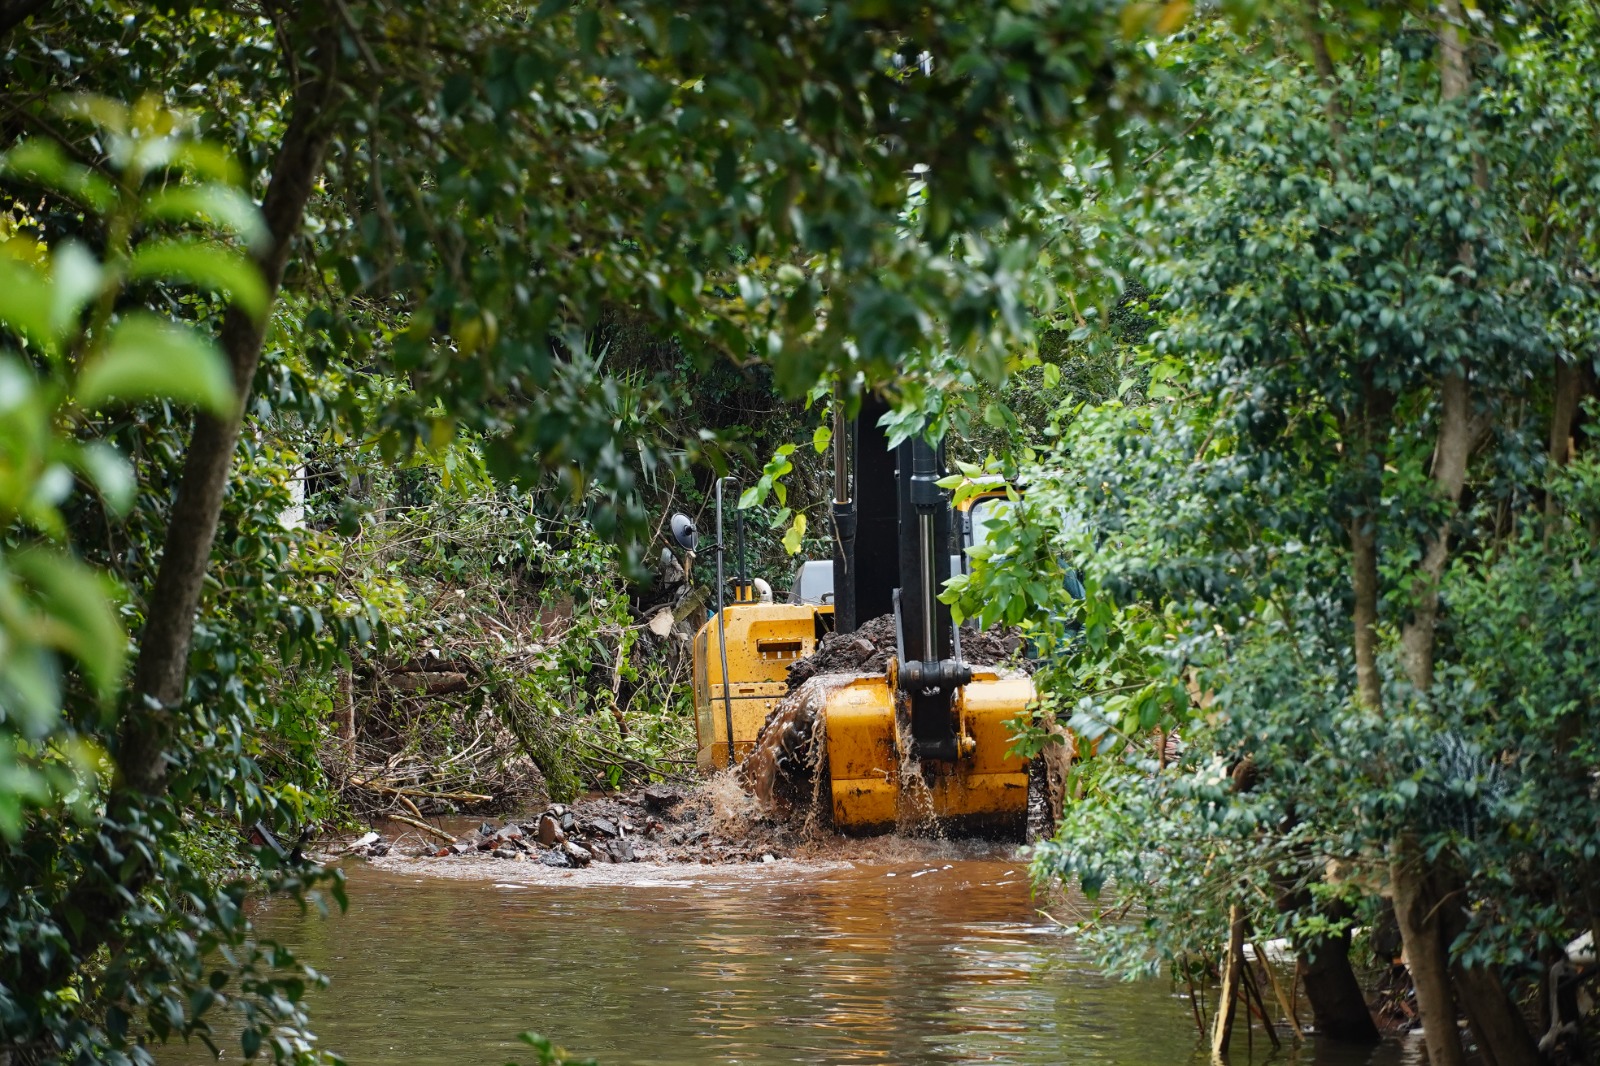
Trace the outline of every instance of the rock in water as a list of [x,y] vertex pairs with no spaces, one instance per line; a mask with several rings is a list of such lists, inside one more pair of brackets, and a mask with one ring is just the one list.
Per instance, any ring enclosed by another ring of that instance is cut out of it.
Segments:
[[683,801],[683,794],[676,790],[662,785],[651,785],[644,789],[642,795],[646,808],[652,811],[659,812],[675,806]]
[[561,846],[560,850],[577,866],[586,866],[592,861],[593,855],[586,849],[569,841]]
[[545,847],[554,847],[565,842],[566,836],[556,819],[546,814],[540,819],[538,827],[538,839],[540,844]]
[[560,868],[569,868],[574,865],[572,861],[564,851],[560,848],[543,853],[539,859],[543,865]]

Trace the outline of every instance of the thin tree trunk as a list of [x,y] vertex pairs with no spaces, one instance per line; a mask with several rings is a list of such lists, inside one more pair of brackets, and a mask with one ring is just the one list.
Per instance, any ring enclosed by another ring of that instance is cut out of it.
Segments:
[[1402,629],[1401,644],[1407,675],[1420,694],[1431,689],[1434,670],[1435,635],[1439,609],[1439,586],[1450,558],[1451,529],[1465,482],[1468,461],[1478,436],[1467,381],[1461,373],[1453,372],[1441,379],[1439,394],[1439,426],[1432,474],[1434,483],[1450,506],[1450,513],[1425,540],[1423,558],[1417,566],[1412,584],[1412,616]]
[[354,766],[357,733],[353,670],[347,667],[339,670],[337,677],[338,705],[336,709],[337,736],[340,742],[340,746],[348,765]]
[[[164,787],[173,710],[185,698],[188,658],[192,634],[245,405],[261,353],[267,323],[230,306],[221,331],[221,345],[229,362],[239,399],[234,411],[226,417],[197,413],[177,497],[171,513],[161,562],[148,607],[133,676],[135,703],[122,725],[117,763],[124,785],[147,794],[158,794]],[[318,74],[299,85],[262,207],[271,241],[258,263],[270,297],[275,297],[332,133],[329,115],[337,61],[337,46],[331,42],[317,49]]]
[[1325,108],[1333,141],[1337,147],[1344,135],[1342,111],[1337,94],[1337,74],[1322,27],[1321,5],[1319,0],[1309,0],[1305,15],[1305,27],[1316,71],[1324,89],[1329,93]]
[[1229,931],[1222,974],[1222,981],[1214,1022],[1212,1041],[1213,1057],[1225,1057],[1230,1042],[1244,966],[1243,949],[1246,922],[1242,906],[1234,905],[1230,907]]
[[1578,364],[1559,359],[1555,366],[1552,416],[1550,429],[1548,455],[1551,464],[1558,467],[1566,465],[1572,457],[1572,433],[1583,389],[1583,369]]
[[1415,839],[1407,834],[1394,844],[1391,859],[1391,879],[1394,891],[1394,904],[1415,989],[1430,1066],[1465,1066],[1465,1058],[1456,1023],[1457,1012],[1447,960],[1449,944],[1442,929],[1441,902],[1433,888],[1428,865]]
[[1354,650],[1359,700],[1371,710],[1381,710],[1383,704],[1381,679],[1377,665],[1378,573],[1375,517],[1370,514],[1356,514],[1349,519],[1352,583],[1354,598],[1352,621],[1354,626]]

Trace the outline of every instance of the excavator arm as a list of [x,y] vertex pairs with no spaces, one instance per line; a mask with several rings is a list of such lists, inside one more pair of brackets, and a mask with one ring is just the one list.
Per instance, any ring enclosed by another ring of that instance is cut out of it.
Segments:
[[[885,676],[857,678],[828,692],[822,711],[825,756],[834,826],[848,831],[873,832],[897,828],[1020,836],[1026,821],[1028,778],[1027,761],[1009,754],[1012,743],[1007,722],[1025,712],[1036,696],[1027,678],[1002,679],[989,669],[977,672],[962,660],[959,629],[938,596],[950,574],[952,512],[949,493],[937,483],[946,476],[943,446],[916,436],[889,450],[877,423],[884,409],[868,401],[851,435],[858,464],[854,496],[848,511],[849,535],[836,537],[835,602],[848,602],[865,618],[876,617],[875,605],[889,606],[895,615],[896,653]],[[836,623],[846,632],[855,619],[836,615]]]

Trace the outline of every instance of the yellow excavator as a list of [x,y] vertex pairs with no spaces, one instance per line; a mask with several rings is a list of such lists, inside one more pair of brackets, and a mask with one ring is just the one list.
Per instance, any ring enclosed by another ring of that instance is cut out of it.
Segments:
[[[717,607],[693,641],[694,687],[699,769],[707,773],[729,768],[758,748],[783,741],[760,734],[786,693],[789,664],[813,654],[828,632],[851,633],[859,621],[894,615],[896,649],[883,673],[815,678],[803,738],[814,755],[815,802],[821,815],[843,833],[868,834],[903,829],[1022,838],[1027,819],[1029,770],[1026,760],[1008,753],[1013,743],[1008,723],[1036,701],[1031,678],[1002,676],[991,667],[972,667],[962,659],[960,631],[937,596],[952,572],[967,565],[965,549],[983,540],[985,512],[999,502],[980,493],[957,510],[939,483],[946,475],[943,447],[916,436],[891,449],[877,419],[887,408],[869,399],[852,425],[836,414],[834,430],[834,559],[801,565],[786,603],[772,603],[747,572],[741,515],[735,514],[735,574],[725,575],[724,478],[716,484]],[[674,519],[680,545],[693,549],[693,529]]]

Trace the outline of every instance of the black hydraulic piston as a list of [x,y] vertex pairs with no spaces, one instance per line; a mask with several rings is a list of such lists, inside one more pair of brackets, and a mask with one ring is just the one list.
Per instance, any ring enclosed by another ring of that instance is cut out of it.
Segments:
[[954,658],[953,624],[948,606],[937,598],[950,574],[951,512],[948,493],[937,484],[945,475],[943,446],[929,443],[919,435],[899,445],[899,555],[900,589],[896,598],[898,634],[900,647],[899,686],[909,697],[913,749],[918,758],[953,760],[959,753],[951,706],[956,689],[971,680],[971,670]]

